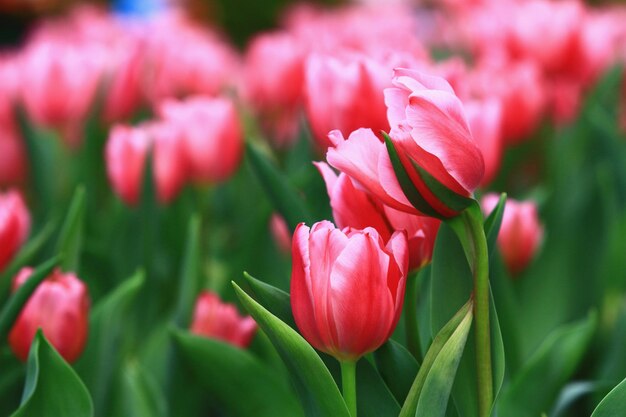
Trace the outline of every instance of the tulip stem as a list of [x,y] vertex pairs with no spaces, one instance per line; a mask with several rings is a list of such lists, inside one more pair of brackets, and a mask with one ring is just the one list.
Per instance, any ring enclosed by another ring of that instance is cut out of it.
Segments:
[[405,328],[407,344],[409,351],[419,363],[421,360],[421,344],[420,340],[417,310],[417,304],[419,285],[419,270],[418,272],[408,277],[405,298]]
[[483,219],[481,209],[476,201],[456,218],[449,220],[449,225],[454,229],[462,244],[474,278],[474,315],[475,319],[477,382],[478,410],[478,417],[490,417],[491,409],[493,402],[493,383],[491,353],[490,310],[489,260],[487,244],[483,226]]
[[342,386],[343,396],[351,417],[357,417],[356,385],[356,361],[351,361],[347,360],[345,361],[340,361],[342,378]]

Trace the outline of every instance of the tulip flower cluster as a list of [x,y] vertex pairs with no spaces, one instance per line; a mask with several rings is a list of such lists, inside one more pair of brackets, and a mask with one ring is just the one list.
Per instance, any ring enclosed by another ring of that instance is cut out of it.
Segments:
[[304,3],[279,10],[271,31],[254,33],[242,42],[241,27],[267,27],[267,23],[235,25],[231,6],[218,2],[203,18],[169,6],[148,15],[129,16],[92,6],[80,6],[36,22],[19,43],[0,50],[0,415],[69,417],[120,416],[351,417],[626,415],[626,362],[622,355],[626,314],[625,238],[626,212],[626,7],[569,0],[452,0],[425,2],[368,0],[329,8]]

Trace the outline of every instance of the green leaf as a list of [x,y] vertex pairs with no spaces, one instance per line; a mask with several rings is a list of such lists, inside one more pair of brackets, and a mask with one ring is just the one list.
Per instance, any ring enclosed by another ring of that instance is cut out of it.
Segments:
[[[465,253],[457,237],[448,224],[442,223],[436,239],[431,266],[431,324],[433,335],[438,331],[470,296],[473,289],[473,278],[466,259]],[[467,344],[460,363],[452,393],[453,398],[461,417],[477,417],[478,411],[476,386],[475,337],[472,331],[468,337]],[[491,296],[490,309],[490,319],[492,363],[494,385],[493,391],[496,398],[504,380],[505,366],[505,355],[502,335],[494,302]]]
[[597,315],[593,312],[584,320],[564,326],[552,332],[527,363],[516,375],[501,397],[498,408],[498,414],[509,417],[533,417],[550,410],[562,387],[572,375],[581,361],[594,333],[597,322]]
[[78,272],[80,257],[82,246],[85,211],[85,188],[79,185],[76,189],[58,239],[56,249],[56,253],[62,253],[64,257],[62,264],[63,270],[68,271]]
[[268,306],[269,311],[291,327],[295,329],[295,321],[291,310],[290,295],[282,290],[257,279],[246,272],[244,272],[244,277],[249,285],[255,299],[263,306]]
[[152,375],[135,360],[129,360],[121,370],[119,385],[119,398],[115,411],[114,416],[124,417],[129,416],[139,416],[162,417],[167,416],[167,405],[163,394],[157,382]]
[[85,382],[93,396],[94,402],[99,415],[107,415],[104,411],[108,405],[114,371],[121,362],[122,351],[120,344],[125,326],[127,326],[127,318],[133,303],[145,280],[144,272],[139,271],[122,283],[93,307],[90,317],[89,335],[85,350],[75,366],[77,371]]
[[396,399],[400,404],[404,403],[413,381],[418,372],[419,366],[416,360],[405,347],[391,339],[374,352],[374,355],[378,369],[383,379]]
[[470,299],[439,332],[435,337],[425,356],[422,364],[410,390],[399,417],[445,415],[448,398],[454,380],[454,376],[471,324],[473,303]]
[[175,311],[174,323],[181,328],[187,328],[191,320],[193,307],[195,304],[195,300],[201,288],[201,275],[200,270],[201,266],[200,239],[200,216],[194,215],[189,222],[186,245],[180,279],[178,299]]
[[86,388],[70,365],[66,363],[58,353],[48,342],[39,329],[32,345],[28,360],[26,381],[20,408],[12,414],[12,417],[89,417],[93,416],[93,404]]
[[25,283],[21,285],[7,303],[0,313],[0,340],[4,341],[23,307],[37,287],[52,271],[58,264],[60,257],[56,256],[42,264],[34,270],[31,276],[27,279]]
[[4,299],[10,288],[13,278],[19,271],[23,267],[30,263],[48,240],[56,228],[56,221],[49,221],[38,234],[27,242],[18,253],[6,269],[2,273],[0,276],[0,300]]
[[[287,416],[299,417],[304,415],[293,392],[286,381],[281,379],[278,374],[258,360],[247,351],[218,340],[198,336],[176,329],[173,333],[174,340],[181,351],[182,356],[193,370],[197,378],[210,393],[223,405],[230,415],[243,417],[254,416],[264,417]],[[245,394],[245,401],[240,397]]]
[[607,396],[603,398],[590,417],[613,417],[626,415],[626,378],[612,390],[611,390]]
[[296,190],[291,187],[285,178],[271,162],[261,152],[256,146],[248,142],[246,145],[246,154],[252,170],[258,179],[270,200],[278,212],[282,215],[292,231],[301,222],[311,223],[312,217],[307,207]]
[[427,187],[434,195],[437,199],[456,212],[460,212],[466,209],[474,200],[474,199],[458,194],[444,185],[419,165],[415,161],[411,160],[413,166]]
[[570,413],[575,410],[575,403],[585,396],[598,391],[603,390],[607,391],[613,386],[606,386],[606,382],[596,381],[576,381],[570,383],[563,388],[550,414],[550,417],[566,417],[569,410]]
[[349,412],[336,384],[327,368],[313,348],[294,330],[268,311],[249,296],[238,286],[233,282],[234,290],[243,305],[269,337],[289,370],[307,416],[324,417],[328,416],[339,417],[349,417]]
[[484,228],[490,255],[495,247],[496,240],[500,229],[507,197],[506,193],[501,193],[498,203],[487,217],[484,222]]
[[400,410],[400,406],[389,389],[385,384],[381,376],[371,363],[367,359],[363,358],[357,362],[356,369],[356,377],[357,399],[358,415],[362,417],[396,417]]

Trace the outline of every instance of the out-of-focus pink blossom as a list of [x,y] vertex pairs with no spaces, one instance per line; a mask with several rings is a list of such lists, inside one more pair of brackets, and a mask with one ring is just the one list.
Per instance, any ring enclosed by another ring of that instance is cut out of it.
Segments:
[[501,163],[503,149],[502,128],[502,109],[501,102],[497,99],[493,98],[489,98],[481,101],[475,100],[465,101],[464,107],[472,134],[474,140],[482,153],[485,165],[485,173],[481,182],[481,186],[486,186],[495,178]]
[[19,63],[15,55],[9,54],[2,54],[0,58],[0,125],[6,128],[14,125],[14,108],[16,104],[18,92],[20,88]]
[[5,124],[0,121],[0,186],[8,186],[19,185],[23,183],[26,175],[26,157],[25,148],[22,139],[18,134],[12,124]]
[[251,342],[257,328],[256,323],[252,317],[248,316],[241,316],[234,305],[222,302],[217,295],[211,292],[203,291],[198,297],[195,305],[192,322],[190,328],[191,332],[198,335],[223,341],[241,348],[246,348]]
[[243,154],[243,134],[238,115],[233,102],[226,98],[210,98],[197,96],[183,101],[167,100],[160,104],[159,112],[163,121],[177,130],[185,151],[185,156],[189,166],[191,179],[202,182],[219,182],[228,179],[238,167]]
[[289,230],[288,226],[284,218],[277,213],[273,213],[270,219],[270,230],[275,241],[278,247],[282,252],[289,253],[291,249],[291,234]]
[[26,240],[30,231],[30,215],[20,193],[14,190],[10,190],[4,193],[0,193],[0,272],[8,264],[21,246]]

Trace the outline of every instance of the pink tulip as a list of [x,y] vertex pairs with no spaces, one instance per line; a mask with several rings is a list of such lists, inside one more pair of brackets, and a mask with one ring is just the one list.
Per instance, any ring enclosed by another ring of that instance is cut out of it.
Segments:
[[0,83],[0,127],[12,126],[15,122],[14,117],[14,108],[16,104],[18,93],[20,89],[19,66],[19,61],[14,55],[0,54],[0,80],[3,80]]
[[189,166],[191,178],[196,181],[205,182],[219,182],[228,179],[237,169],[243,153],[243,134],[239,119],[233,102],[226,98],[217,98],[213,99],[197,96],[183,101],[167,100],[161,104],[159,110],[163,121],[177,130],[180,136]]
[[485,167],[485,173],[480,186],[486,186],[494,179],[500,166],[503,151],[502,124],[502,108],[501,103],[498,99],[492,98],[480,101],[474,100],[465,102],[465,110],[472,133],[472,135],[483,156]]
[[283,147],[293,142],[298,134],[298,118],[303,99],[304,67],[304,48],[296,38],[287,33],[272,33],[260,35],[253,40],[247,51],[245,65],[245,94],[259,117],[259,122],[271,141],[279,147]]
[[195,305],[191,327],[191,332],[195,334],[220,340],[241,348],[246,348],[251,342],[257,328],[256,322],[249,316],[240,316],[234,305],[222,302],[216,294],[204,290],[198,297]]
[[26,240],[30,231],[30,215],[20,193],[14,190],[10,190],[4,193],[0,193],[0,272],[8,264],[21,246]]
[[113,188],[120,198],[130,205],[136,205],[139,201],[147,153],[153,148],[153,173],[156,186],[157,196],[160,202],[168,203],[178,194],[187,176],[187,167],[182,143],[178,135],[178,130],[165,123],[153,122],[133,127],[122,125],[115,125],[111,131],[105,149],[105,156],[108,176]]
[[347,56],[339,57],[328,55],[312,54],[307,61],[305,69],[305,80],[306,98],[305,105],[307,117],[312,131],[321,148],[326,149],[330,144],[326,135],[332,130],[338,130],[345,134],[362,127],[371,128],[376,132],[389,130],[383,94],[383,89],[388,83],[389,70],[364,56]]
[[[62,273],[57,269],[39,285],[23,308],[14,325],[9,335],[9,343],[16,356],[23,361],[27,359],[31,343],[38,329],[41,328],[46,338],[66,361],[73,362],[79,357],[83,350],[86,342],[88,331],[88,317],[90,304],[87,287],[72,273]],[[25,282],[33,272],[31,268],[23,268],[14,279],[13,287],[14,291]]]
[[403,231],[407,233],[409,253],[409,270],[418,269],[431,262],[435,239],[439,228],[440,221],[436,219],[402,212],[377,202],[365,192],[357,188],[346,174],[342,173],[338,175],[325,163],[315,163],[325,181],[335,222],[338,227],[343,228],[348,227],[356,229],[364,229],[368,227],[374,227],[386,243],[395,231]]
[[[508,269],[513,275],[518,275],[527,267],[534,257],[540,245],[543,235],[543,228],[539,220],[536,204],[530,201],[521,202],[508,198],[504,211],[502,222],[497,241],[499,250]],[[497,204],[499,197],[494,194],[487,194],[482,201],[482,206],[485,214],[490,213]]]
[[270,219],[270,230],[274,239],[274,240],[278,247],[282,252],[289,253],[291,249],[291,234],[289,230],[288,226],[284,218],[275,212]]
[[26,152],[24,144],[12,124],[2,124],[0,121],[0,186],[8,186],[19,185],[23,183],[26,175]]
[[399,319],[402,309],[408,264],[407,241],[404,233],[396,232],[386,245],[375,229],[358,230],[347,228],[342,231],[326,220],[315,224],[310,228],[302,224],[297,227],[293,239],[293,265],[291,281],[291,305],[296,324],[306,340],[317,349],[332,355],[340,360],[355,360],[379,347],[390,337]]

